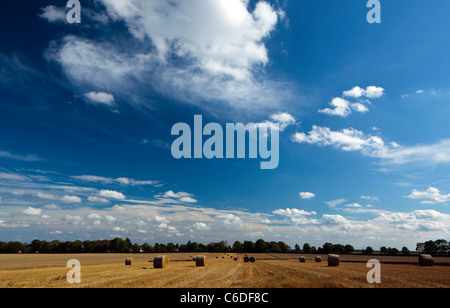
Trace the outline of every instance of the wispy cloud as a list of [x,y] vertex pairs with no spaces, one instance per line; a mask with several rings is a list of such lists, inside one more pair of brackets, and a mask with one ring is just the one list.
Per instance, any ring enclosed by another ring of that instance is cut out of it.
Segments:
[[333,131],[327,127],[313,126],[313,129],[308,134],[302,133],[296,133],[291,140],[296,143],[300,143],[316,144],[320,146],[330,146],[343,151],[359,151],[364,155],[369,157],[381,159],[385,163],[401,165],[420,161],[429,164],[433,164],[446,163],[450,162],[450,139],[443,140],[437,143],[428,145],[402,146],[394,142],[386,143],[381,137],[367,134],[353,128],[349,128],[338,131]]
[[93,175],[83,175],[79,176],[72,176],[73,179],[84,182],[88,182],[106,184],[118,184],[126,186],[146,186],[144,185],[158,186],[160,185],[159,181],[147,180],[138,180],[130,178],[123,177],[115,178],[106,177]]
[[59,7],[52,5],[51,5],[41,8],[41,12],[38,16],[48,21],[53,23],[60,22],[65,22],[67,21],[66,16],[66,9],[61,7]]
[[0,158],[2,158],[20,161],[31,162],[40,161],[43,160],[39,157],[33,154],[29,154],[23,155],[13,153],[5,151],[0,151]]

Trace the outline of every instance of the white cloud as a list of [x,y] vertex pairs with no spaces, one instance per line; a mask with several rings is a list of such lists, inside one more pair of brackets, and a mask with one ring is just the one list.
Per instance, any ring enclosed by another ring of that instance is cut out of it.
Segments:
[[46,207],[44,208],[52,210],[57,210],[61,208],[61,207],[55,204],[48,204],[44,206]]
[[299,194],[302,199],[311,199],[315,197],[316,195],[314,193],[308,192],[300,192]]
[[55,200],[59,199],[59,197],[55,195],[47,193],[39,192],[36,194],[36,198],[37,197],[42,199]]
[[197,201],[197,200],[191,197],[194,195],[184,192],[180,192],[176,193],[171,190],[164,193],[163,198],[178,199],[182,202],[189,203],[196,203]]
[[109,184],[113,183],[114,179],[99,176],[89,175],[84,175],[80,176],[72,176],[74,179],[87,182],[95,182]]
[[149,180],[143,181],[133,179],[122,177],[121,178],[117,178],[116,181],[123,185],[133,186],[156,185],[158,184],[158,182]]
[[229,225],[236,225],[240,226],[242,222],[242,219],[239,217],[233,214],[229,213],[230,214],[221,215],[217,216],[217,219],[222,220],[224,224]]
[[64,8],[57,7],[53,5],[49,5],[49,6],[44,7],[40,10],[42,11],[40,15],[39,16],[44,19],[45,19],[50,22],[65,22],[67,21],[66,16],[67,14]]
[[102,92],[90,92],[85,94],[85,96],[89,101],[90,102],[94,104],[103,104],[111,107],[115,105],[115,99],[113,95],[108,93]]
[[92,213],[86,217],[90,218],[89,219],[99,220],[103,218],[98,214],[94,213]]
[[379,202],[381,200],[377,197],[373,196],[360,196],[360,198],[366,200],[375,201]]
[[361,131],[351,128],[344,129],[340,131],[333,131],[327,127],[313,126],[312,130],[308,135],[304,133],[297,133],[293,136],[292,141],[298,143],[316,144],[320,146],[330,146],[345,151],[359,151],[364,155],[369,157],[382,159],[384,163],[399,164],[403,164],[421,161],[428,164],[446,163],[450,162],[450,139],[443,140],[435,144],[410,146],[411,147],[402,146],[394,142],[386,143],[378,136],[374,136],[365,134]]
[[308,216],[312,216],[318,214],[314,211],[310,212],[302,210],[294,209],[286,208],[288,209],[278,209],[274,211],[273,210],[273,214],[283,216],[289,218],[289,220],[293,223],[297,225],[315,225],[319,223],[319,220],[311,218],[305,217]]
[[22,210],[22,214],[30,216],[40,216],[42,213],[42,209],[30,207],[29,207],[26,209]]
[[181,57],[189,57],[196,60],[198,67],[214,75],[219,74],[230,75],[237,79],[247,79],[253,66],[257,64],[266,64],[268,60],[267,50],[262,40],[267,37],[274,30],[279,18],[277,12],[266,2],[258,2],[253,13],[247,10],[247,1],[237,0],[220,0],[212,1],[206,0],[188,1],[184,0],[168,1],[122,0],[105,0],[104,3],[110,14],[117,20],[124,20],[131,34],[140,40],[150,39],[157,51],[158,57],[166,61],[172,52]]
[[377,136],[365,136],[364,133],[353,128],[345,129],[339,132],[329,130],[331,129],[325,127],[313,126],[313,130],[307,135],[304,133],[296,133],[292,141],[300,143],[318,144],[322,146],[332,146],[345,151],[354,151],[359,150],[368,153],[372,153],[375,151],[379,151],[385,147],[383,140]]
[[113,223],[117,221],[117,220],[118,219],[113,216],[109,215],[105,217],[105,220],[109,223]]
[[163,223],[170,223],[170,220],[165,217],[157,216],[156,215],[155,220],[156,222]]
[[76,196],[66,196],[68,195],[64,196],[61,200],[62,202],[67,203],[81,203],[82,201],[82,199],[80,197]]
[[190,197],[184,197],[180,198],[181,203],[182,202],[189,203],[195,203],[199,202],[197,200]]
[[319,110],[320,113],[323,113],[329,115],[335,116],[346,117],[350,115],[353,111],[356,111],[362,113],[368,112],[369,110],[366,106],[360,103],[352,103],[342,98],[337,97],[332,100],[330,104],[333,108],[328,108]]
[[110,203],[110,201],[104,198],[99,197],[95,196],[89,196],[88,199],[88,201],[95,203]]
[[80,176],[72,176],[73,179],[86,182],[90,182],[108,184],[112,184],[117,183],[121,185],[128,186],[139,186],[152,185],[154,186],[159,184],[159,182],[158,181],[146,180],[136,180],[131,178],[121,177],[117,178],[113,178],[91,175],[82,175]]
[[126,199],[125,195],[119,192],[110,190],[100,190],[98,194],[101,197],[109,199],[113,199],[122,200]]
[[339,205],[345,202],[347,200],[343,199],[337,199],[335,200],[334,200],[326,202],[324,203],[327,204],[330,208],[334,208]]
[[206,224],[202,222],[197,222],[193,224],[190,228],[195,230],[202,231],[208,231],[212,229]]
[[357,86],[352,89],[353,90],[345,91],[343,94],[344,97],[361,98],[359,97],[375,98],[379,98],[384,95],[384,89],[380,87],[372,86],[367,87],[365,90]]
[[418,210],[408,213],[400,212],[382,213],[376,218],[373,221],[377,223],[385,223],[391,225],[395,225],[398,230],[423,231],[437,231],[445,233],[449,231],[450,219],[450,215],[446,214],[433,210]]
[[68,222],[69,224],[74,225],[78,225],[82,224],[83,220],[83,218],[81,216],[77,215],[73,215],[67,214],[63,219],[63,220]]
[[282,113],[277,113],[270,116],[270,119],[280,125],[280,131],[284,131],[289,125],[292,125],[296,123],[296,119],[291,115],[288,113],[284,112]]
[[[258,1],[253,11],[249,11],[249,2],[245,0],[165,0],[157,1],[135,0],[107,0],[102,2],[110,18],[123,23],[142,48],[125,48],[124,36],[115,40],[90,40],[70,35],[66,36],[61,42],[51,44],[47,54],[47,60],[59,63],[68,77],[74,84],[86,88],[93,84],[99,89],[114,89],[114,96],[127,96],[129,102],[137,104],[149,104],[142,96],[146,89],[151,89],[183,102],[199,105],[216,112],[218,103],[223,107],[250,108],[255,112],[265,109],[271,109],[281,106],[287,99],[293,97],[291,85],[287,82],[272,81],[265,77],[262,69],[269,61],[268,52],[265,43],[285,14],[279,9],[275,9],[265,1]],[[138,95],[129,95],[129,93],[141,93]]]
[[351,223],[344,217],[340,215],[333,215],[325,214],[322,216],[321,223],[327,225],[327,224],[336,225],[346,225]]
[[429,187],[428,189],[424,191],[414,190],[413,191],[411,195],[407,196],[408,198],[415,199],[428,199],[430,200],[423,201],[420,203],[425,204],[434,204],[448,202],[450,201],[450,194],[444,195],[440,193],[439,189],[433,187]]
[[4,158],[14,160],[28,162],[33,162],[43,160],[35,155],[30,154],[24,155],[15,154],[10,152],[4,151],[0,151],[0,158]]
[[345,207],[356,208],[362,208],[363,206],[357,203],[352,203],[354,204],[349,204],[345,205]]
[[289,208],[285,209],[278,209],[273,211],[273,214],[284,216],[292,217],[307,216],[315,215],[318,214],[314,211],[310,212],[302,210],[296,209],[292,209]]
[[26,182],[30,180],[31,179],[27,177],[22,175],[10,173],[0,172],[0,180],[13,181],[22,182]]
[[[330,103],[331,108],[320,109],[318,112],[333,116],[347,117],[354,111],[361,113],[369,112],[369,110],[365,104],[371,104],[367,99],[356,102],[351,102],[346,99],[339,97],[337,97],[332,99]],[[384,95],[384,89],[379,87],[371,86],[365,90],[359,87],[356,87],[351,90],[343,92],[343,97],[349,97],[359,99],[363,97],[370,98],[378,98]]]

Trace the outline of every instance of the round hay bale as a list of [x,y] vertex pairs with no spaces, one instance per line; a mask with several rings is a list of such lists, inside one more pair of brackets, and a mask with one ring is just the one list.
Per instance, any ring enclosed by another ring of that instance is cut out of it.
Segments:
[[239,259],[236,257],[235,256],[234,261],[237,261]]
[[419,255],[419,265],[422,266],[434,266],[434,260],[432,256],[427,254],[423,254]]
[[302,256],[300,257],[299,258],[300,263],[306,263],[306,258]]
[[127,266],[131,266],[133,263],[133,259],[131,258],[127,258],[125,261],[125,265]]
[[197,256],[196,259],[196,266],[199,267],[205,267],[207,262],[207,260],[206,256]]
[[249,256],[245,256],[244,258],[244,262],[247,263],[250,261],[248,257]]
[[250,257],[250,262],[255,263],[253,262],[257,262],[256,261],[255,257]]
[[339,266],[340,264],[340,257],[339,255],[329,254],[328,257],[328,266]]
[[169,263],[169,260],[167,256],[158,256],[154,258],[154,260],[153,265],[154,263],[154,268],[161,269],[163,269],[167,267]]
[[316,256],[315,258],[315,262],[319,263],[322,262],[322,258],[320,256]]

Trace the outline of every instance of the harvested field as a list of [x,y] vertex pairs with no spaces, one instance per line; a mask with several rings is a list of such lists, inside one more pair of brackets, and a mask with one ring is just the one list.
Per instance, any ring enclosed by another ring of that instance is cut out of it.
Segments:
[[[306,263],[299,263],[297,254],[295,259],[285,259],[255,255],[257,263],[245,263],[243,259],[217,258],[215,254],[206,254],[208,261],[207,267],[197,267],[188,254],[167,254],[170,260],[169,266],[163,270],[154,270],[152,262],[155,254],[115,255],[107,255],[0,255],[0,288],[25,288],[384,288],[403,288],[450,287],[450,266],[421,267],[416,264],[382,264],[381,278],[382,283],[378,285],[367,284],[366,275],[369,270],[364,262],[344,262],[338,267],[329,268],[326,262],[314,263],[313,257],[307,258]],[[65,279],[69,269],[65,267],[68,259],[78,259],[81,263],[81,285],[69,285]],[[133,257],[133,266],[124,266],[124,260]]]

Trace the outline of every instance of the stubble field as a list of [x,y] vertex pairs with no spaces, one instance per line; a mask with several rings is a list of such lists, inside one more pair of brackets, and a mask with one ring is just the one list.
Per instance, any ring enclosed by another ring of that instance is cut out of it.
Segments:
[[[256,263],[245,263],[242,255],[235,261],[236,254],[207,254],[207,267],[197,267],[192,259],[196,254],[166,254],[171,261],[166,269],[154,269],[153,260],[156,254],[145,254],[49,255],[0,255],[0,288],[443,288],[450,288],[450,266],[439,265],[432,267],[421,267],[416,264],[417,257],[380,257],[381,265],[381,284],[369,284],[366,277],[369,270],[365,265],[369,257],[343,256],[339,267],[328,267],[325,255],[322,263],[316,263],[313,256],[307,256],[307,263],[300,263],[297,255],[253,255],[256,259]],[[69,284],[66,278],[70,268],[66,268],[67,260],[76,259],[81,262],[81,284]],[[133,265],[125,267],[125,258],[133,258]],[[445,264],[450,260],[447,258],[438,259],[437,264]]]

